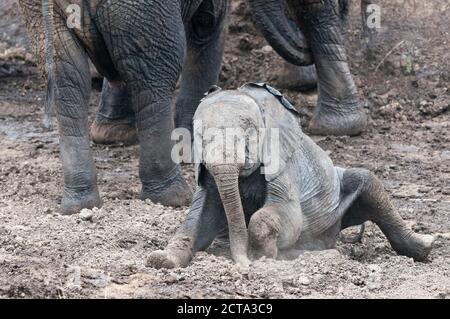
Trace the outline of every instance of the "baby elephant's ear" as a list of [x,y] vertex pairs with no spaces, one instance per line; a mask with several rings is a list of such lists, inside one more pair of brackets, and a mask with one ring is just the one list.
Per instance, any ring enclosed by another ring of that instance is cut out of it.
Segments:
[[280,175],[285,169],[290,159],[295,152],[298,151],[302,143],[303,135],[300,124],[300,119],[295,109],[278,91],[267,85],[260,88],[265,90],[264,94],[258,94],[258,103],[260,106],[265,124],[265,129],[263,143],[262,156],[263,172],[267,181],[271,181]]
[[202,178],[203,173],[203,169],[204,169],[203,165],[199,163],[195,163],[195,176],[196,184],[199,185]]
[[212,94],[222,91],[222,88],[218,87],[220,86],[214,85],[204,94],[203,100],[202,98],[201,102],[202,102],[207,98],[209,98]]

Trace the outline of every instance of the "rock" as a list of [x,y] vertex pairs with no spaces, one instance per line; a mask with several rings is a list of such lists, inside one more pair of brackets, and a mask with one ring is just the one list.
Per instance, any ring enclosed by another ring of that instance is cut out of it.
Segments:
[[304,286],[309,286],[311,284],[311,280],[307,277],[305,276],[303,276],[298,279],[298,284]]
[[269,45],[265,45],[267,46],[262,47],[261,51],[265,54],[269,54],[269,53],[273,52],[273,48]]
[[437,234],[438,237],[444,239],[450,240],[450,232],[448,233],[441,233]]
[[164,280],[164,282],[168,284],[172,284],[178,282],[178,277],[177,279],[176,275],[172,274],[168,274]]
[[87,209],[83,209],[80,213],[79,215],[80,219],[84,221],[88,221],[92,222],[93,221],[93,217],[94,215],[92,210]]

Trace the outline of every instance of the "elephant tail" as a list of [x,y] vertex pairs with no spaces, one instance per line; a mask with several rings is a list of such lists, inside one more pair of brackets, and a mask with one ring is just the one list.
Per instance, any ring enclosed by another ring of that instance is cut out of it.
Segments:
[[54,49],[54,40],[55,28],[53,16],[54,11],[54,4],[53,0],[42,0],[42,16],[44,28],[45,42],[45,70],[47,77],[47,93],[46,97],[44,121],[44,126],[48,129],[52,129],[52,118],[54,115],[56,87],[55,76]]
[[341,235],[340,238],[340,239],[343,243],[350,244],[355,244],[361,242],[362,238],[363,238],[366,226],[366,225],[364,222],[361,226],[360,224],[360,229],[358,234],[353,236],[345,236]]

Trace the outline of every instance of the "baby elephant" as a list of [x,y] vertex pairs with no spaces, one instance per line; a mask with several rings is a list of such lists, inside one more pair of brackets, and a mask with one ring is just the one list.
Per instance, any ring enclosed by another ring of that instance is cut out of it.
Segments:
[[[243,266],[249,265],[249,255],[254,258],[264,257],[277,258],[297,256],[303,250],[329,249],[334,247],[341,230],[351,226],[360,225],[369,220],[377,224],[385,235],[396,252],[423,262],[431,251],[434,237],[413,232],[394,208],[380,180],[366,169],[347,169],[335,167],[326,153],[302,132],[296,110],[279,92],[267,85],[250,83],[236,90],[224,91],[217,89],[205,97],[195,114],[194,152],[201,155],[196,168],[198,186],[188,216],[164,251],[154,251],[148,258],[148,265],[157,268],[186,267],[196,251],[206,250],[216,237],[228,234],[232,257],[235,262]],[[244,133],[245,154],[241,154],[235,138],[229,140],[228,134],[237,130]]]

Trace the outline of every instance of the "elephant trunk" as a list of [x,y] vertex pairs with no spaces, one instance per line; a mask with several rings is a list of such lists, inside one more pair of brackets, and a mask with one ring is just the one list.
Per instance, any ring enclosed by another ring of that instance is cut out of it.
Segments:
[[295,65],[304,66],[313,64],[313,59],[309,47],[303,34],[299,28],[286,16],[285,9],[285,1],[279,0],[248,0],[251,11],[257,28],[262,32],[266,39],[279,55],[289,62]]
[[248,266],[249,262],[247,253],[248,245],[248,236],[245,218],[238,185],[239,173],[239,169],[238,165],[230,164],[223,164],[219,165],[213,165],[208,168],[212,175],[216,183],[224,208],[228,222],[231,252],[233,260],[237,263],[243,266]]
[[45,70],[47,77],[47,92],[45,110],[44,126],[49,129],[52,127],[51,117],[53,116],[54,110],[54,105],[56,85],[55,78],[54,53],[54,37],[55,29],[53,17],[54,9],[54,0],[42,0],[42,8],[41,6],[44,30],[45,40]]

